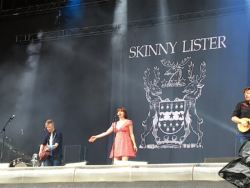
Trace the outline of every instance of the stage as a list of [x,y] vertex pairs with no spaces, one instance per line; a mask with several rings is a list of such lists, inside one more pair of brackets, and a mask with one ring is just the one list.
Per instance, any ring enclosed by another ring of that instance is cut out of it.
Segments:
[[[240,145],[237,126],[230,120],[240,106],[238,102],[245,100],[243,90],[250,85],[250,1],[222,0],[188,0],[76,0],[0,0],[0,53],[0,115],[0,161],[6,163],[0,163],[0,188],[50,188],[54,187],[63,188],[128,188],[231,188],[235,187],[220,177],[218,173],[230,160],[237,156]],[[54,167],[36,167],[22,163],[8,167],[16,158],[28,162],[37,159],[41,144],[48,143],[55,150],[50,153],[57,159],[61,155],[66,166]],[[128,156],[132,162],[111,165],[110,152],[114,156]],[[250,110],[249,103],[243,103],[244,110]],[[134,154],[137,145],[136,158],[131,158]],[[47,126],[48,119],[53,126]],[[212,162],[207,161],[210,157],[214,158]],[[117,155],[119,150],[127,150]],[[242,113],[238,113],[239,117],[244,117]],[[248,111],[246,117],[250,118]]]
[[148,164],[141,162],[124,163],[113,165],[87,165],[84,163],[73,163],[58,167],[14,167],[10,168],[7,163],[0,165],[0,183],[2,188],[43,187],[117,187],[121,188],[126,187],[141,187],[145,188],[150,187],[167,187],[189,188],[202,187],[206,188],[211,187],[228,188],[232,188],[233,186],[219,177],[217,172],[227,163],[193,163],[171,164]]

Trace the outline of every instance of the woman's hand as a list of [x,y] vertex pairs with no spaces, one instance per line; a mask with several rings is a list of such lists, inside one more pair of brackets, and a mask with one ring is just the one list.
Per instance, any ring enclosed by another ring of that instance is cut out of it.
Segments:
[[137,146],[135,144],[133,147],[135,152],[139,151],[138,150]]
[[97,136],[91,136],[88,141],[92,143],[96,141],[95,140],[97,139]]

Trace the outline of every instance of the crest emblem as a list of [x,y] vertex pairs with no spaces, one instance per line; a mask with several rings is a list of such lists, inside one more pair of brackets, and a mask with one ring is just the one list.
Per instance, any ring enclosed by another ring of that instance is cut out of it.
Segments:
[[[180,63],[172,63],[164,59],[161,62],[163,66],[168,68],[161,77],[160,67],[155,67],[152,71],[148,68],[145,70],[143,78],[144,82],[144,89],[146,93],[146,98],[149,104],[149,111],[146,118],[142,123],[143,131],[141,135],[141,141],[140,148],[144,149],[167,148],[202,148],[202,140],[203,132],[200,127],[203,123],[203,119],[198,116],[196,105],[197,100],[200,98],[204,85],[202,82],[206,76],[206,63],[202,62],[199,67],[199,71],[194,74],[194,64],[189,57],[183,59]],[[173,90],[178,89],[177,97],[173,99],[168,96],[164,99],[162,99],[167,93],[166,89],[171,89]],[[154,142],[148,143],[147,138],[150,133],[152,134]],[[196,137],[194,141],[187,141],[188,137]]]
[[183,100],[179,101],[174,101],[164,102],[160,102],[159,107],[160,105],[159,112],[159,118],[158,125],[160,129],[164,134],[168,134],[173,135],[177,133],[183,128],[185,121],[184,122],[185,105],[185,101]]

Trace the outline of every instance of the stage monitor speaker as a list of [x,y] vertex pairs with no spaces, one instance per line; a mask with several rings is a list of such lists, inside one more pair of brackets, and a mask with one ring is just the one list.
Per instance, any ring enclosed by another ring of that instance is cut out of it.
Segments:
[[73,163],[80,162],[81,154],[81,145],[65,145],[63,149],[64,149],[63,156],[63,160],[65,164],[68,163]]
[[204,159],[204,163],[227,163],[237,158],[235,157],[219,157],[215,158],[206,158]]
[[82,161],[84,162],[72,163],[68,163],[63,166],[72,167],[79,167],[86,166],[87,165],[87,161]]
[[23,162],[22,158],[18,158],[13,160],[9,163],[9,167],[27,167],[27,164],[24,162]]

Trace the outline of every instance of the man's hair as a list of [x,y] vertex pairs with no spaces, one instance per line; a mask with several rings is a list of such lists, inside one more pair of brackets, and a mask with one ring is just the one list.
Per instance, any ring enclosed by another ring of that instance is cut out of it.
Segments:
[[250,87],[247,87],[243,89],[243,93],[247,92],[246,91],[250,90]]
[[48,119],[47,121],[46,119],[45,126],[46,128],[48,124],[52,124],[54,127],[54,121],[50,119]]

